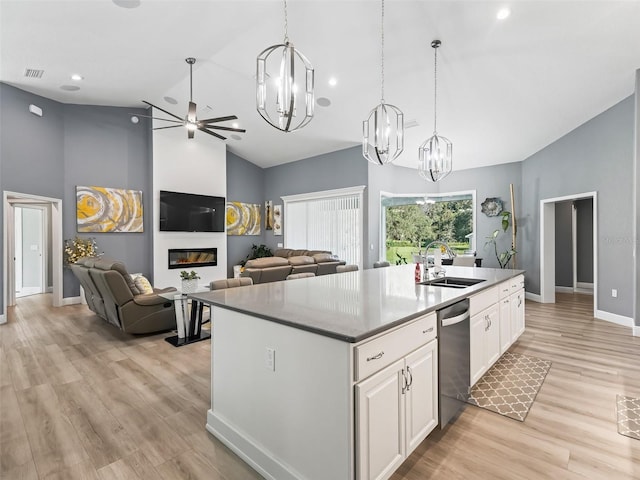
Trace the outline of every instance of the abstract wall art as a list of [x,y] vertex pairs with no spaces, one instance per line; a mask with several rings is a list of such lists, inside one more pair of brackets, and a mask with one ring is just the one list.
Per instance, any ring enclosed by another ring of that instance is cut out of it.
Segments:
[[265,230],[273,230],[273,205],[272,201],[265,201]]
[[274,219],[273,224],[273,232],[275,236],[282,236],[282,205],[274,205],[273,208],[273,215]]
[[261,235],[261,216],[260,211],[261,205],[257,204],[249,204],[238,202],[227,202],[226,209],[226,223],[227,235]]
[[76,186],[77,219],[77,232],[110,232],[143,232],[143,212],[142,191],[92,186]]

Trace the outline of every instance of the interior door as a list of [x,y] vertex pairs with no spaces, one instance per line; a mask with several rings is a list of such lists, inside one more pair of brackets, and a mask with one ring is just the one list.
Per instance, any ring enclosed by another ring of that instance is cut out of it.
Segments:
[[15,232],[16,238],[16,297],[44,293],[44,210],[40,208],[17,207],[15,210],[16,216]]

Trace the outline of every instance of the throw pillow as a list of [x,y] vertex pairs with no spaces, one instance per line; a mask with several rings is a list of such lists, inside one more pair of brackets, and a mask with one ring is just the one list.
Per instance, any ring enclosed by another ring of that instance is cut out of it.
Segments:
[[142,294],[146,294],[153,293],[153,288],[147,278],[142,275],[140,275],[135,277],[134,281],[135,285],[141,293]]

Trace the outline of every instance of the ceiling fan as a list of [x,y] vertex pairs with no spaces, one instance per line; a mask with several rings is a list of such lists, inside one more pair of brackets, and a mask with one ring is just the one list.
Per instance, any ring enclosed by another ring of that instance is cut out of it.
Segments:
[[149,118],[175,123],[174,125],[153,128],[153,130],[186,127],[189,140],[193,138],[195,131],[198,130],[223,140],[227,138],[211,130],[217,130],[246,133],[245,129],[214,125],[217,123],[237,119],[236,115],[203,119],[198,119],[196,112],[196,103],[193,102],[193,91],[192,70],[193,64],[197,61],[192,56],[185,59],[190,69],[190,100],[186,117],[182,118],[164,109],[144,100],[142,102],[174,118],[173,119],[156,117],[146,117]]

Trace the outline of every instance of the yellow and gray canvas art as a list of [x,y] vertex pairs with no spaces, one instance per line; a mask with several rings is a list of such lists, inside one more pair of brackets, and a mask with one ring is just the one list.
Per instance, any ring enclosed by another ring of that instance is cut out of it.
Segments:
[[92,186],[76,186],[77,210],[77,232],[143,232],[143,214],[142,191]]
[[226,221],[227,235],[259,235],[261,232],[261,224],[260,204],[249,204],[238,202],[228,202],[226,206]]

